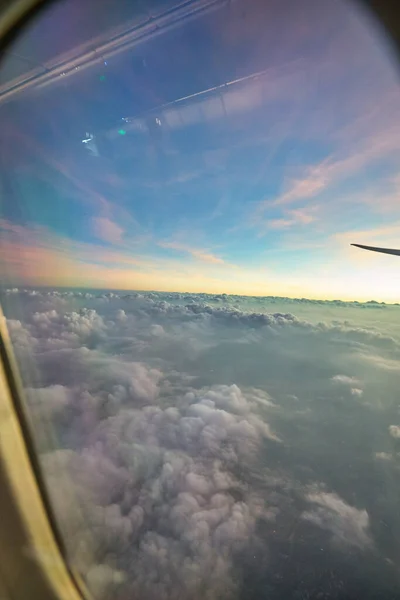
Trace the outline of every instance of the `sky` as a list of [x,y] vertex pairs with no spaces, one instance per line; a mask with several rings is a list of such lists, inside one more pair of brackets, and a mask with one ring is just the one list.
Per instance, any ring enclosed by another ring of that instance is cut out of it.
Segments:
[[399,596],[400,517],[398,512],[400,455],[399,359],[400,347],[399,306],[374,303],[331,302],[202,294],[99,292],[10,288],[1,298],[24,386],[26,406],[55,515],[63,535],[69,561],[82,576],[95,600],[126,600],[138,597],[148,600],[237,600],[319,598],[324,600],[395,599]]
[[[399,266],[397,257],[365,253],[349,243],[397,247],[400,239],[399,185],[400,139],[400,92],[397,59],[382,31],[358,5],[341,1],[237,0],[165,31],[59,84],[28,94],[0,107],[0,118],[8,148],[1,158],[1,279],[9,285],[81,287],[104,289],[179,291],[397,302],[400,290]],[[69,23],[64,36],[68,45],[75,25],[82,39],[82,22],[97,22],[90,3],[84,17],[74,1],[58,4],[17,43],[45,62],[51,48],[60,53],[57,23]],[[94,155],[82,141],[88,132],[94,137]],[[171,7],[171,3],[160,4],[156,10]]]

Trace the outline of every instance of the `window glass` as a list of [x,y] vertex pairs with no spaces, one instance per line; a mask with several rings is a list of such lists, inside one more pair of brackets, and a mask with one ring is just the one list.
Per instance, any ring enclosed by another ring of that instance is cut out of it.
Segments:
[[185,3],[65,0],[43,11],[8,51],[0,76],[0,199],[1,300],[22,377],[26,403],[51,500],[73,566],[79,570],[96,599],[180,600],[394,598],[399,595],[400,517],[399,507],[400,429],[400,258],[353,248],[351,242],[393,248],[399,247],[400,92],[397,59],[376,22],[355,3],[332,0],[191,0]]

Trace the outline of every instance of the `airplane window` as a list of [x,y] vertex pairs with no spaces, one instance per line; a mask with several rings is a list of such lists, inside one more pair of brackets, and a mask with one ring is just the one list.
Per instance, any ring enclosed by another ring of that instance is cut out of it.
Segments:
[[0,72],[0,198],[1,300],[24,388],[24,397],[49,494],[71,564],[79,570],[93,596],[99,600],[288,599],[394,599],[399,596],[400,518],[400,265],[398,257],[365,251],[350,244],[395,248],[400,244],[400,90],[398,58],[374,19],[356,3],[337,0],[151,0],[138,3],[65,0],[43,10],[8,50]]

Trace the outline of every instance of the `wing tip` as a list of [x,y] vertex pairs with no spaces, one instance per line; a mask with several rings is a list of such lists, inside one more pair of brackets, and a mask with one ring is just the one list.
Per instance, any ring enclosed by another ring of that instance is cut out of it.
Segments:
[[366,250],[384,254],[400,256],[400,249],[394,249],[381,247],[369,246],[361,244],[356,244],[352,243],[351,246],[353,246]]

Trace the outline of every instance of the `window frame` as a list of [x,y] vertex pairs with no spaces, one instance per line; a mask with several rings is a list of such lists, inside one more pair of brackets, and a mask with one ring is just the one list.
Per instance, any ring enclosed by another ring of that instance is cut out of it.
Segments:
[[58,530],[46,489],[24,405],[22,388],[6,327],[6,319],[0,311],[0,508],[2,516],[0,531],[0,578],[8,598],[22,600],[29,598],[41,600],[81,600],[90,596],[79,575],[68,562],[62,538]]

